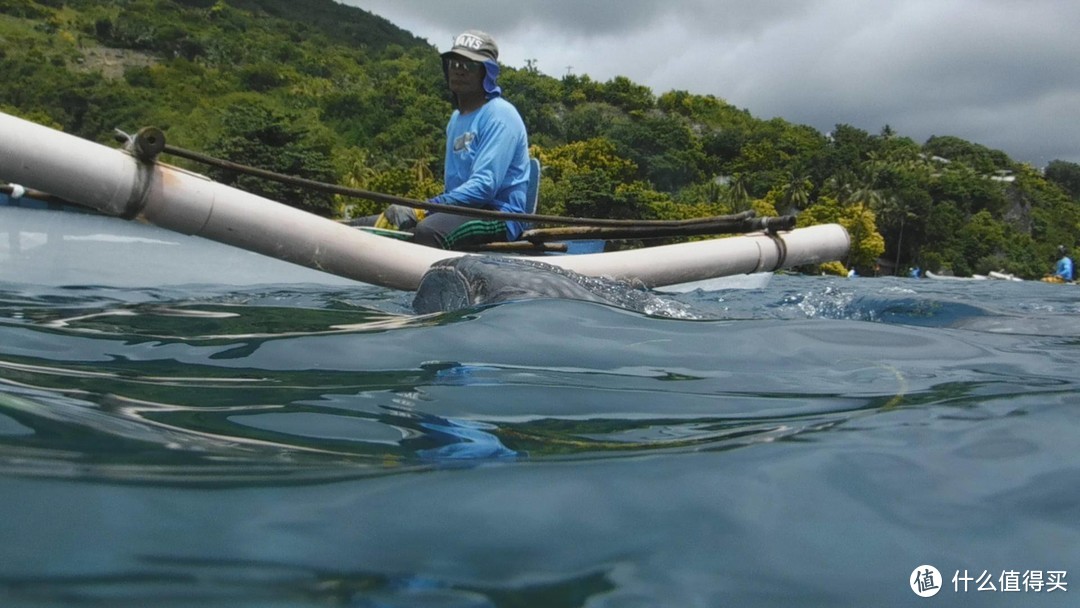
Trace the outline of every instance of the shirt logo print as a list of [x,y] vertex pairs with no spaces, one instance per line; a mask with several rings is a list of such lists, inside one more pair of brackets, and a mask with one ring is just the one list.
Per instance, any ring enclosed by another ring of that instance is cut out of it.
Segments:
[[454,147],[453,145],[454,152],[471,151],[471,144],[475,138],[476,134],[473,132],[468,132],[454,139]]

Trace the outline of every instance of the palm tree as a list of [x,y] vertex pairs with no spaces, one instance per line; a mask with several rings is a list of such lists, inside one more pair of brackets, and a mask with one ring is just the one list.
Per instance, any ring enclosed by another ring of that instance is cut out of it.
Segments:
[[854,174],[849,169],[844,169],[829,177],[826,181],[824,187],[825,192],[830,195],[842,204],[846,205],[850,200],[856,179]]
[[878,190],[872,181],[864,181],[860,180],[854,186],[850,193],[847,201],[842,201],[852,205],[859,204],[871,209],[879,208],[884,200],[884,196],[882,191]]
[[882,200],[879,213],[884,223],[890,223],[897,222],[899,225],[897,240],[894,272],[899,272],[902,247],[905,225],[907,220],[918,218],[917,214],[912,210],[912,203],[905,198],[896,196],[888,196]]
[[749,209],[749,204],[750,198],[746,188],[747,178],[742,174],[736,174],[731,181],[727,194],[728,201],[732,208],[733,212],[738,213]]
[[828,180],[826,186],[839,202],[845,206],[863,205],[869,208],[875,207],[882,199],[882,193],[877,188],[877,182],[880,172],[877,161],[864,163],[858,172],[846,171],[836,174]]
[[794,174],[789,174],[787,183],[783,188],[782,202],[787,209],[803,209],[809,204],[809,196],[810,180],[805,176],[797,176]]

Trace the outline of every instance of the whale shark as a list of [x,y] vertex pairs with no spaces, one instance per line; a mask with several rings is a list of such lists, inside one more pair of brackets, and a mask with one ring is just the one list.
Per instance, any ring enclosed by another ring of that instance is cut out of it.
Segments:
[[435,262],[422,277],[412,303],[413,310],[419,314],[447,312],[511,301],[542,298],[570,299],[607,304],[652,315],[692,319],[701,317],[690,308],[677,301],[660,297],[639,286],[607,278],[586,276],[560,267],[530,259],[496,256],[464,256]]

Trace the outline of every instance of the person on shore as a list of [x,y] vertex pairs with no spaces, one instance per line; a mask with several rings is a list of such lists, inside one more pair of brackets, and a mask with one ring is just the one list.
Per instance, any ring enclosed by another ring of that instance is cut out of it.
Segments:
[[441,55],[444,74],[456,107],[448,121],[444,166],[444,192],[428,201],[445,206],[446,210],[422,211],[399,205],[392,205],[380,215],[361,218],[350,224],[357,226],[372,226],[412,232],[411,242],[446,249],[465,249],[486,243],[518,240],[525,227],[524,223],[512,220],[487,220],[452,213],[454,207],[482,208],[507,213],[525,213],[530,168],[526,127],[516,108],[503,98],[497,79],[499,74],[498,47],[489,34],[477,30],[468,30],[456,38],[451,49]]

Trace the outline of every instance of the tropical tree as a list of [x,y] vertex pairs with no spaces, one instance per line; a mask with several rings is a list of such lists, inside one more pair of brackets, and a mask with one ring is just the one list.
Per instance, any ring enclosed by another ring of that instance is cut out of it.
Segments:
[[1054,160],[1049,163],[1045,170],[1045,175],[1047,179],[1063,188],[1072,198],[1080,200],[1080,164],[1068,162],[1060,160]]
[[858,268],[862,274],[870,274],[871,270],[876,268],[878,259],[885,251],[884,239],[877,230],[875,214],[864,204],[844,205],[834,198],[824,195],[814,204],[799,214],[797,222],[800,227],[826,223],[837,223],[844,227],[852,239],[847,262],[848,268]]
[[[210,147],[209,154],[240,164],[323,182],[335,182],[336,176],[331,158],[329,141],[304,126],[304,122],[299,115],[281,112],[271,107],[258,97],[246,94],[237,97],[219,115],[221,137]],[[325,215],[331,215],[335,209],[333,198],[328,194],[301,187],[271,182],[239,172],[212,167],[208,172],[215,180],[298,208]]]
[[736,174],[731,180],[726,195],[726,200],[733,212],[738,213],[748,210],[750,206],[751,197],[747,189],[747,177],[743,174]]
[[637,84],[624,76],[617,76],[599,88],[600,99],[627,112],[641,112],[653,108],[655,104],[655,98],[652,91],[646,86]]
[[965,264],[976,272],[985,274],[991,271],[1003,270],[1004,254],[1008,240],[1006,226],[1001,222],[995,220],[989,212],[983,210],[973,215],[960,230],[958,237]]
[[895,195],[891,195],[882,199],[877,212],[882,224],[886,226],[892,224],[897,226],[896,233],[894,271],[899,274],[901,268],[901,254],[903,250],[905,225],[910,221],[915,220],[919,217],[914,210],[915,208],[911,200]]
[[781,189],[782,193],[779,201],[786,210],[796,210],[805,208],[810,203],[810,192],[812,185],[808,177],[789,172],[785,181]]

